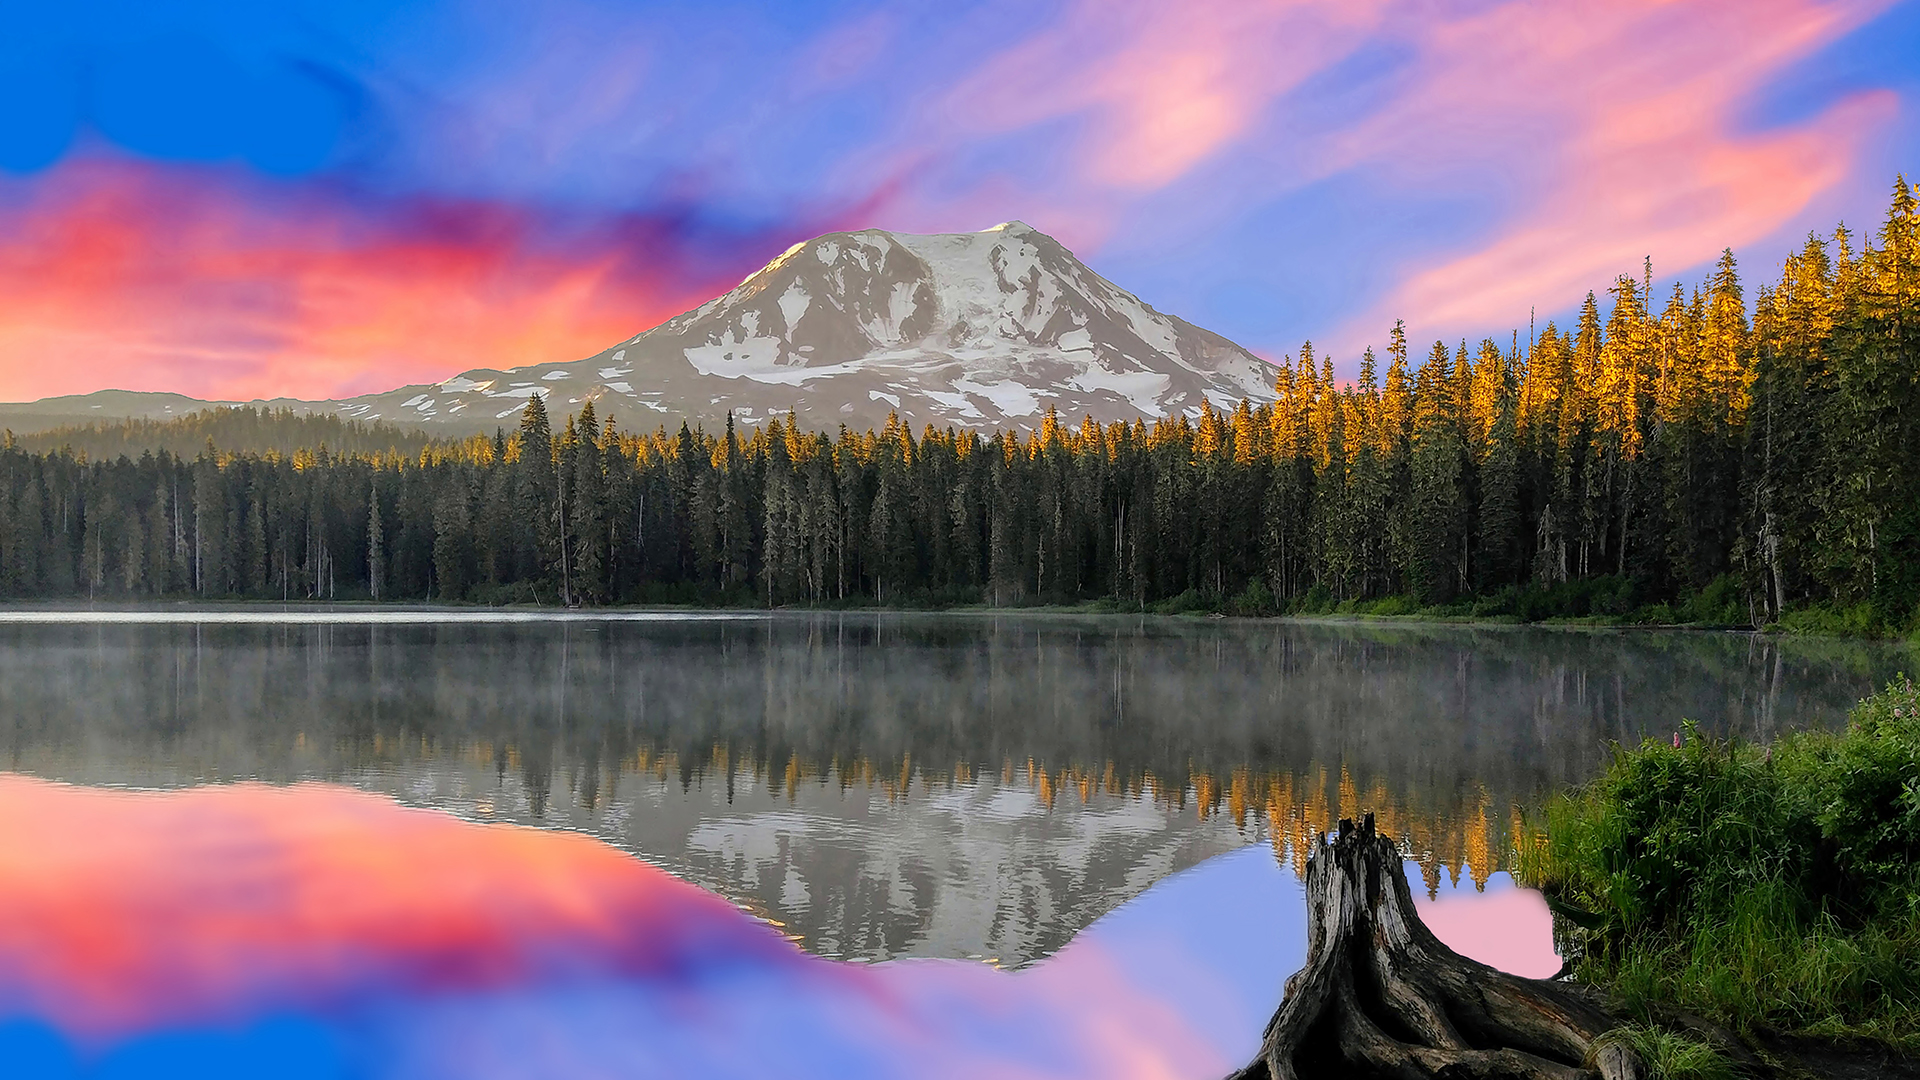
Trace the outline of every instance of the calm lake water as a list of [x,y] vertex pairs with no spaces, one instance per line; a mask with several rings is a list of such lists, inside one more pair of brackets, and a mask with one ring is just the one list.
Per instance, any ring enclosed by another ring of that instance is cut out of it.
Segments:
[[1430,888],[1485,880],[1500,869],[1516,807],[1597,771],[1612,743],[1667,736],[1687,717],[1711,732],[1761,739],[1791,727],[1840,724],[1849,705],[1911,662],[1898,647],[1738,635],[1104,617],[904,614],[499,618],[482,613],[246,611],[0,614],[0,765],[15,774],[97,787],[172,789],[244,781],[330,781],[477,821],[513,822],[585,832],[765,917],[815,955],[831,959],[982,958],[1015,968],[1056,952],[1084,927],[1172,873],[1253,843],[1269,844],[1282,865],[1300,862],[1308,834],[1365,807],[1414,844]]

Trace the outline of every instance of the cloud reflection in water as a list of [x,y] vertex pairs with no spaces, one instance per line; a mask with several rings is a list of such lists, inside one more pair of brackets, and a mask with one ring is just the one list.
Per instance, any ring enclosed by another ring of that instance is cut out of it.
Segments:
[[954,959],[845,964],[814,958],[726,901],[583,835],[463,821],[339,786],[237,784],[158,793],[83,788],[0,773],[0,959],[0,1055],[14,1076],[613,1077],[688,1076],[1217,1077],[1251,1055],[1285,977],[1302,961],[1304,913],[1298,886],[1265,845],[1248,846],[1166,880],[1092,925],[1051,958],[1016,972]]

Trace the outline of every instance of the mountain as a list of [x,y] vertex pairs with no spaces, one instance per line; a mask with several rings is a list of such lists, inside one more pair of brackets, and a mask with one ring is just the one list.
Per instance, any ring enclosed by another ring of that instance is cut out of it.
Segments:
[[[1089,414],[1103,421],[1198,414],[1201,405],[1272,400],[1271,368],[1246,350],[1216,334],[1159,311],[1090,270],[1056,240],[1016,220],[978,233],[916,235],[873,230],[827,234],[796,245],[722,296],[586,359],[502,370],[471,369],[442,382],[336,401],[257,403],[459,434],[510,425],[531,394],[547,395],[550,412],[564,416],[589,400],[629,431],[684,420],[716,427],[729,412],[749,426],[792,410],[805,428],[878,427],[894,411],[915,430],[924,425],[1034,429],[1050,405],[1071,422]],[[0,408],[0,424],[58,414],[63,420],[178,415],[186,398],[111,392]]]

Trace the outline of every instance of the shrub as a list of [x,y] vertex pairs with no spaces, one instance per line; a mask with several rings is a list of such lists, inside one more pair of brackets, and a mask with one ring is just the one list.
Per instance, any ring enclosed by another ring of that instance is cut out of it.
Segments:
[[1477,598],[1472,602],[1471,613],[1475,618],[1482,618],[1509,615],[1513,614],[1516,608],[1519,590],[1516,586],[1508,585],[1490,594]]
[[1177,595],[1151,605],[1151,610],[1159,614],[1184,614],[1198,612],[1209,612],[1215,610],[1216,605],[1196,590],[1190,588]]
[[1244,590],[1227,605],[1233,614],[1248,616],[1263,616],[1273,614],[1276,609],[1275,599],[1261,578],[1256,576],[1249,580]]
[[1418,609],[1411,598],[1403,595],[1394,595],[1375,601],[1365,613],[1379,617],[1393,617],[1413,614]]
[[1334,600],[1330,591],[1326,585],[1316,583],[1304,594],[1294,608],[1294,613],[1304,615],[1322,615],[1331,613],[1334,607]]
[[1549,586],[1534,585],[1502,591],[1494,596],[1501,611],[1487,610],[1486,614],[1510,614],[1529,622],[1557,619],[1581,619],[1595,617],[1618,617],[1633,611],[1634,587],[1629,579],[1616,576],[1603,576],[1559,583]]
[[1833,604],[1819,605],[1789,610],[1781,615],[1778,622],[1780,628],[1790,633],[1845,636],[1879,636],[1884,628],[1878,613],[1870,602],[1847,606]]
[[1666,602],[1643,606],[1634,613],[1632,621],[1636,623],[1659,626],[1671,626],[1683,620]]
[[1742,1028],[1764,1025],[1914,1042],[1920,1027],[1920,975],[1912,965],[1920,937],[1920,694],[1904,676],[1857,708],[1845,733],[1805,732],[1763,747],[1703,737],[1690,722],[1668,742],[1650,740],[1634,750],[1619,750],[1605,775],[1586,787],[1551,800],[1534,821],[1535,842],[1517,853],[1521,875],[1541,887],[1569,924],[1581,949],[1577,973],[1634,1001],[1674,1002]]
[[1704,589],[1685,598],[1676,613],[1679,621],[1712,626],[1750,626],[1751,618],[1744,591],[1732,575],[1720,574]]

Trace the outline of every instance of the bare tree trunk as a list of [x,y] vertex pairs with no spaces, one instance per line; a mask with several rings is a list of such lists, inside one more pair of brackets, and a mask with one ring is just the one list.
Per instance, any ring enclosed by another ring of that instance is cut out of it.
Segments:
[[1623,1044],[1595,1041],[1620,1023],[1593,995],[1569,984],[1512,976],[1456,954],[1434,937],[1417,916],[1396,844],[1377,832],[1370,813],[1359,826],[1342,819],[1331,845],[1319,844],[1307,863],[1308,953],[1305,967],[1288,979],[1281,1007],[1267,1027],[1259,1057],[1230,1080],[1310,1080],[1366,1077],[1399,1080],[1638,1080],[1645,1075],[1640,1059]]

